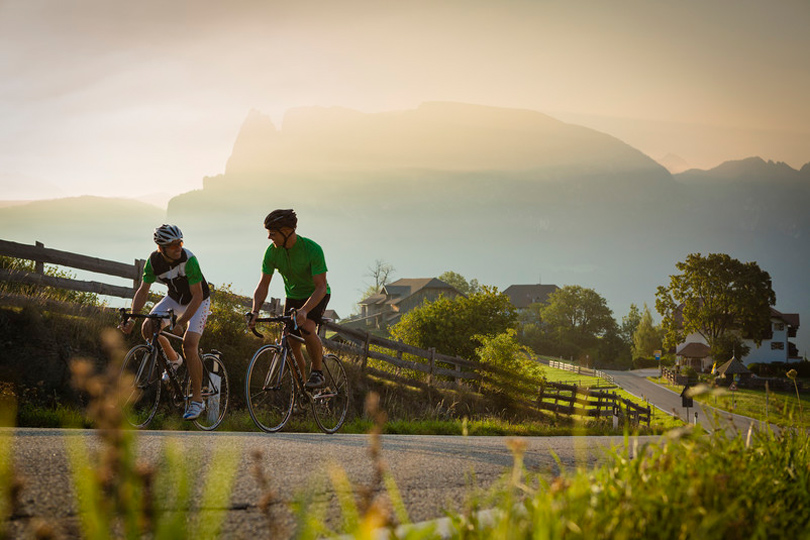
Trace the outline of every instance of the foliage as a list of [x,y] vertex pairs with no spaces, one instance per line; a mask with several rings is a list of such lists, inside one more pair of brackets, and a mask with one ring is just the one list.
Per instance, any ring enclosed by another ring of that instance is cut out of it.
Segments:
[[[448,538],[481,538],[504,539],[543,538],[551,540],[581,538],[595,539],[628,538],[662,539],[683,538],[804,538],[810,523],[810,514],[796,510],[810,505],[810,438],[803,430],[785,430],[778,436],[768,431],[727,437],[722,430],[715,435],[686,429],[671,432],[659,442],[636,449],[636,443],[626,440],[624,446],[611,452],[606,463],[592,470],[578,469],[572,473],[565,472],[550,481],[545,476],[528,473],[522,463],[526,444],[513,441],[514,467],[487,501],[473,499],[472,508],[463,513],[450,515],[453,529]],[[478,520],[474,511],[484,505],[497,508],[488,522]],[[683,456],[701,456],[697,461]]]
[[473,279],[468,282],[462,275],[452,271],[446,271],[437,277],[438,279],[452,286],[464,295],[468,295],[481,292],[482,288],[477,279]]
[[458,297],[451,299],[444,296],[433,302],[427,302],[404,315],[399,323],[390,330],[393,338],[408,344],[425,349],[435,347],[438,352],[448,355],[470,359],[475,358],[476,344],[474,336],[494,336],[504,332],[516,324],[517,314],[508,297],[495,288],[483,287],[481,291],[466,297]]
[[664,343],[666,347],[673,347],[684,341],[685,336],[697,332],[707,339],[713,358],[725,358],[732,335],[737,335],[736,343],[743,337],[752,339],[758,344],[770,334],[770,308],[776,301],[769,274],[761,269],[755,262],[743,263],[725,254],[710,254],[704,257],[699,254],[689,254],[685,261],[675,264],[681,274],[671,275],[669,286],[659,286],[656,293],[656,309],[663,316],[662,325],[666,332]]
[[[618,334],[625,343],[632,346],[634,342],[634,336],[641,322],[643,317],[636,304],[632,303],[629,310],[628,314],[622,318],[622,322],[619,327]],[[646,303],[645,305],[645,310],[647,310]]]
[[479,360],[484,364],[498,369],[501,373],[489,374],[482,386],[481,391],[486,394],[492,394],[505,397],[507,401],[527,400],[536,394],[537,388],[545,383],[542,367],[516,339],[516,331],[510,327],[503,333],[493,336],[474,336],[482,344],[476,350]]
[[[207,320],[205,330],[201,340],[201,348],[206,349],[215,349],[223,353],[222,357],[228,370],[232,388],[243,388],[247,365],[256,350],[264,343],[273,340],[278,334],[278,329],[268,326],[259,329],[266,337],[262,342],[246,332],[246,323],[244,313],[250,310],[242,304],[243,299],[232,291],[230,283],[217,287],[211,296],[211,313]],[[244,403],[244,394],[240,392],[231,392],[232,406],[241,407]]]
[[569,285],[559,289],[550,294],[546,303],[535,307],[540,320],[536,323],[524,325],[521,339],[538,353],[575,359],[588,366],[598,365],[602,367],[623,365],[622,359],[626,360],[623,364],[629,364],[629,348],[620,337],[617,325],[607,304],[606,300],[592,289]]
[[663,331],[660,327],[656,327],[653,322],[652,315],[647,305],[645,304],[643,313],[632,336],[632,354],[634,358],[653,357],[656,350],[661,350],[663,346]]

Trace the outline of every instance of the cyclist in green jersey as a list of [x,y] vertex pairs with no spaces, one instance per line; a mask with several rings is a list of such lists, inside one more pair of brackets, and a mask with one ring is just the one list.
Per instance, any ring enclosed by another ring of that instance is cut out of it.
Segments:
[[[210,309],[210,296],[209,287],[201,272],[197,258],[188,250],[183,247],[183,234],[177,226],[165,224],[155,229],[153,238],[158,247],[150,256],[145,265],[142,281],[133,298],[132,305],[132,312],[139,313],[146,302],[151,284],[158,280],[168,286],[168,294],[154,306],[150,313],[166,313],[170,310],[179,315],[174,326],[181,327],[188,322],[188,326],[183,339],[183,349],[192,385],[192,399],[183,418],[187,420],[193,420],[199,417],[205,408],[201,395],[202,365],[199,356],[199,343]],[[170,345],[168,338],[161,336],[159,341],[169,361],[175,369],[184,361]],[[147,340],[152,334],[152,321],[147,319],[142,326],[142,333]],[[135,319],[130,319],[126,325],[121,327],[122,331],[128,334],[132,331]]]
[[[261,278],[254,292],[251,319],[247,326],[252,329],[255,325],[255,321],[266,298],[273,273],[277,270],[283,278],[286,297],[285,312],[295,309],[297,314],[296,319],[306,345],[306,349],[313,365],[306,386],[309,390],[325,385],[322,370],[323,346],[317,334],[317,326],[320,322],[329,300],[331,292],[326,277],[327,268],[322,248],[317,243],[296,233],[297,217],[293,210],[274,210],[265,219],[264,224],[272,244],[267,248],[263,261]],[[300,342],[291,340],[292,350],[302,372],[306,373],[306,364],[303,356]]]

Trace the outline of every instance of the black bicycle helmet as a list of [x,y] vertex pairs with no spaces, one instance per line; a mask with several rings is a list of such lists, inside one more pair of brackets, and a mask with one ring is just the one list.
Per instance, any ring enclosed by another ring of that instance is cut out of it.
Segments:
[[273,229],[277,230],[283,227],[288,227],[294,229],[297,227],[297,217],[293,209],[277,209],[267,215],[264,221],[265,228],[269,230]]
[[164,224],[155,229],[153,237],[155,243],[162,246],[170,244],[178,240],[183,240],[183,235],[180,229],[176,225]]

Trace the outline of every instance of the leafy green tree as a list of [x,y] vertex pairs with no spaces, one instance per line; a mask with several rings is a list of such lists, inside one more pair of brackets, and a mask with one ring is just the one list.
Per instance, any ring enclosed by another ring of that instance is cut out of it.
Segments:
[[475,350],[478,358],[482,363],[503,370],[498,374],[487,376],[482,386],[482,392],[504,399],[502,405],[511,408],[517,400],[529,400],[536,395],[538,388],[546,383],[541,365],[532,358],[528,350],[517,341],[515,329],[509,328],[504,332],[494,336],[477,336],[473,337],[482,344]]
[[642,319],[642,315],[638,308],[635,304],[631,304],[628,314],[622,318],[622,322],[619,328],[619,335],[624,342],[632,346],[634,338],[634,335]]
[[656,350],[661,350],[663,346],[663,339],[664,333],[661,327],[656,326],[653,321],[652,315],[647,305],[645,303],[643,314],[632,336],[633,347],[632,348],[633,358],[646,358],[653,357]]
[[770,327],[770,308],[776,301],[769,274],[761,269],[755,262],[742,263],[726,254],[710,254],[704,258],[700,253],[689,255],[685,261],[675,264],[681,274],[671,275],[669,286],[659,286],[656,293],[656,309],[663,316],[662,325],[666,332],[664,340],[665,347],[674,347],[692,333],[698,333],[706,339],[713,357],[719,360],[727,357],[729,342],[733,347],[741,344],[739,338],[751,338],[758,344],[769,335]]
[[515,326],[517,319],[516,311],[507,296],[496,289],[484,286],[482,290],[465,297],[460,296],[452,299],[442,296],[436,301],[428,302],[405,314],[399,322],[390,329],[392,337],[405,343],[423,348],[435,347],[438,352],[449,355],[455,355],[465,358],[474,358],[476,347],[474,336],[496,336]]
[[600,337],[617,333],[615,321],[605,299],[593,290],[574,285],[563,287],[550,294],[545,305],[539,310],[546,331],[568,355],[576,355],[583,350],[596,347]]
[[469,295],[481,291],[482,287],[479,283],[477,279],[473,279],[468,282],[462,275],[452,271],[447,271],[438,276],[438,279],[452,286],[464,295]]

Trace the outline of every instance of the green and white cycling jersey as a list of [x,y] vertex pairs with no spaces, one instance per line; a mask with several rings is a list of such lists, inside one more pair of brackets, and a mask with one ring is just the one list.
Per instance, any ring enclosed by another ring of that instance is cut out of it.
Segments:
[[[272,275],[277,269],[284,279],[286,297],[293,299],[308,299],[315,290],[313,276],[327,273],[327,268],[322,248],[315,242],[299,235],[294,245],[288,249],[275,247],[272,243],[266,250],[262,266],[262,273]],[[327,294],[331,293],[327,284]]]
[[182,305],[188,304],[192,297],[190,286],[198,283],[202,283],[203,300],[208,298],[210,294],[208,285],[202,274],[198,261],[192,252],[184,248],[180,257],[177,261],[168,262],[159,251],[153,252],[148,259],[144,268],[143,281],[147,283],[158,281],[167,285],[168,289],[168,296]]

